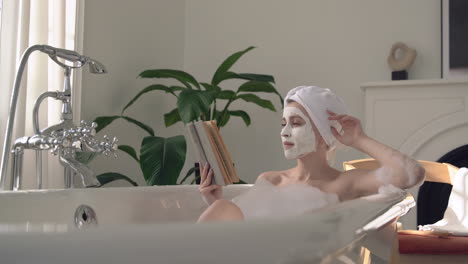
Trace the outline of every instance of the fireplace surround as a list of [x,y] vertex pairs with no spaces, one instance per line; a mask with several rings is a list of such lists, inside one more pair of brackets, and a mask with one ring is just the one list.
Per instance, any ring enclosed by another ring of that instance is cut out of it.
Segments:
[[[361,87],[365,98],[365,116],[364,121],[366,133],[370,136],[418,160],[439,161],[450,163],[458,167],[468,166],[468,155],[460,154],[468,149],[468,123],[468,79],[447,80],[443,79],[436,80],[414,80],[373,82],[363,83]],[[400,220],[405,229],[416,229],[416,210],[412,210]],[[417,198],[419,186],[409,190]],[[455,161],[457,154],[460,161]]]

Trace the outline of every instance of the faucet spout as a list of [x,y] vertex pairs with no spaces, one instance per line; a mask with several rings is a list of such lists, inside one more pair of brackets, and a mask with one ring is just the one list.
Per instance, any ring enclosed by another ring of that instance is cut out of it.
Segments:
[[66,157],[62,155],[60,155],[59,159],[61,164],[70,168],[74,173],[78,174],[81,178],[83,186],[88,187],[97,187],[101,185],[92,169],[91,169],[86,165],[82,163],[81,163],[74,158],[72,157]]

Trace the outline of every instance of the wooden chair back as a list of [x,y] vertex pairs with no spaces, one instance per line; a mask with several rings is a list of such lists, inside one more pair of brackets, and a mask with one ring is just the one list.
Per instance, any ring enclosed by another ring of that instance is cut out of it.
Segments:
[[[426,176],[425,181],[438,182],[452,184],[453,180],[452,180],[459,168],[450,164],[446,163],[442,163],[422,160],[417,161],[425,168],[426,172]],[[355,169],[359,169],[374,170],[380,167],[380,164],[374,159],[371,158],[367,159],[362,159],[344,162],[343,163],[343,167],[345,171]]]

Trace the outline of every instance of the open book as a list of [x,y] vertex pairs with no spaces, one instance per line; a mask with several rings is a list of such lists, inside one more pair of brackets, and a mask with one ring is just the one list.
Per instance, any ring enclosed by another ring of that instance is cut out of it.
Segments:
[[199,121],[187,124],[188,133],[196,150],[198,156],[198,160],[204,163],[208,162],[213,170],[213,175],[212,184],[222,185],[222,186],[238,182],[239,180],[231,158],[218,129],[215,121]]

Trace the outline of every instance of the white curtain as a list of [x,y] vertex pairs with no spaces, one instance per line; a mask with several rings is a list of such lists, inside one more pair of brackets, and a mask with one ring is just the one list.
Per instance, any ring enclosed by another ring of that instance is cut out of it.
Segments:
[[[21,56],[27,47],[37,44],[47,44],[55,47],[75,50],[78,40],[75,36],[77,21],[77,0],[3,0],[2,23],[0,49],[0,145],[3,149],[3,143],[10,102],[10,97],[16,72]],[[48,58],[48,56],[39,52],[34,52],[29,58],[27,67],[22,78],[22,85],[17,107],[13,139],[20,137],[33,135],[32,114],[34,103],[38,96],[47,91],[63,90],[63,70]],[[59,164],[56,157],[47,152],[43,152],[43,188],[63,188],[63,169]],[[60,112],[61,104],[54,100],[44,100],[40,109],[39,122],[41,129],[60,122]],[[25,150],[22,185],[24,189],[36,189],[35,155],[33,150]],[[75,97],[74,104],[79,105]]]

